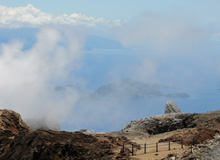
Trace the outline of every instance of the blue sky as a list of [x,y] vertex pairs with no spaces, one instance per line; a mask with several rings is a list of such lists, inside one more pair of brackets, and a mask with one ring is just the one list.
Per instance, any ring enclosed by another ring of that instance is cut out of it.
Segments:
[[37,8],[41,9],[44,12],[56,14],[64,14],[81,13],[98,18],[99,17],[103,17],[109,19],[125,19],[127,20],[136,16],[141,13],[146,11],[161,12],[172,12],[176,14],[176,12],[188,14],[190,16],[196,15],[202,19],[207,21],[213,19],[217,18],[219,13],[218,7],[220,2],[217,0],[208,1],[204,0],[199,0],[189,1],[191,0],[180,1],[170,0],[166,1],[160,0],[156,1],[144,0],[139,0],[135,1],[131,0],[122,0],[118,1],[114,0],[110,1],[94,0],[93,1],[87,0],[80,0],[82,1],[74,0],[65,0],[61,1],[57,0],[49,0],[45,1],[41,0],[35,1],[37,0],[21,0],[17,1],[9,0],[1,0],[1,4],[10,7],[26,6],[27,4],[31,4]]
[[130,20],[136,18],[141,14],[146,12],[150,12],[160,14],[166,14],[174,16],[181,16],[185,17],[190,18],[195,21],[203,27],[208,27],[212,28],[219,27],[218,15],[220,14],[218,7],[220,4],[219,0],[213,0],[210,2],[205,0],[201,0],[189,1],[191,0],[179,1],[171,0],[165,1],[161,0],[155,1],[151,1],[141,0],[135,1],[129,0],[125,0],[115,1],[117,0],[110,1],[92,0],[94,1],[84,0],[80,1],[70,0],[66,0],[62,1],[54,0],[43,1],[41,0],[37,1],[33,0],[25,0],[15,1],[1,0],[0,4],[9,7],[24,7],[31,3],[35,8],[41,9],[40,10],[46,13],[50,13],[54,15],[61,15],[65,14],[69,15],[73,13],[79,13],[94,17],[96,18],[113,19]]
[[[41,1],[25,0],[14,1],[8,0],[1,0],[0,7],[0,75],[1,79],[0,84],[0,105],[17,111],[25,117],[48,116],[54,117],[62,123],[62,127],[68,130],[73,130],[83,128],[102,130],[117,130],[132,119],[142,118],[145,114],[149,116],[162,113],[166,99],[159,99],[144,103],[137,102],[140,108],[136,110],[135,102],[132,106],[125,102],[121,103],[100,101],[96,102],[89,101],[79,108],[82,91],[75,88],[79,88],[90,93],[101,86],[122,78],[131,78],[146,83],[154,83],[174,86],[178,90],[190,94],[191,98],[183,100],[175,99],[185,112],[198,112],[219,109],[219,93],[220,69],[219,58],[220,42],[219,1],[191,0],[180,1],[168,0],[169,1],[123,0],[119,1],[83,0],[79,1],[69,0],[60,1],[56,0]],[[57,93],[53,88],[65,86],[69,89],[63,94]],[[84,117],[88,117],[90,123],[85,125]],[[99,116],[107,119],[100,122]],[[73,89],[67,87],[71,85]],[[214,97],[206,96],[210,94]]]

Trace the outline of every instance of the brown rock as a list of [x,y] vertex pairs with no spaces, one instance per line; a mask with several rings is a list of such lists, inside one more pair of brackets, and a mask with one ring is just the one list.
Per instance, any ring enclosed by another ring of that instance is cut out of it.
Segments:
[[21,118],[20,114],[17,113],[11,110],[9,110],[3,109],[5,110],[0,110],[0,157],[2,154],[3,156],[9,147],[10,149],[10,145],[14,140],[15,136],[20,135],[20,134],[25,135],[31,132],[31,131],[29,128]]
[[189,145],[200,144],[210,139],[214,139],[214,137],[216,133],[216,131],[211,129],[205,128],[192,128],[194,129],[190,129],[182,130],[182,131],[171,136],[165,139],[158,140],[160,141],[158,142],[170,141],[180,143],[182,142],[184,145]]
[[22,160],[37,159],[35,160],[51,159],[56,160],[60,159],[78,160],[95,159],[100,160],[115,159],[117,156],[117,159],[123,158],[119,154],[113,151],[118,147],[121,148],[124,141],[129,141],[124,137],[115,137],[103,135],[86,135],[80,132],[76,132],[54,131],[38,130],[24,136],[22,135],[16,136],[14,142],[10,144],[10,147],[4,155],[0,157],[0,159],[10,159],[14,160],[18,159]]
[[21,118],[20,114],[17,113],[11,110],[9,110],[3,109],[5,110],[0,110],[0,130],[3,131],[8,131],[12,132],[12,134],[16,135],[20,133],[29,133],[31,131],[29,127],[26,124]]
[[29,128],[21,118],[19,114],[13,111],[9,110],[0,110],[0,159],[15,160],[31,160],[29,159],[38,160],[44,160],[49,159],[58,160],[62,159],[77,160],[84,160],[88,159],[105,160],[117,159],[119,160],[126,159],[129,155],[129,151],[127,154],[126,152],[120,153],[120,149],[121,150],[124,143],[133,143],[125,137],[121,136],[112,136],[103,134],[95,135],[87,135],[80,132],[67,132],[63,131],[41,130],[31,131]]

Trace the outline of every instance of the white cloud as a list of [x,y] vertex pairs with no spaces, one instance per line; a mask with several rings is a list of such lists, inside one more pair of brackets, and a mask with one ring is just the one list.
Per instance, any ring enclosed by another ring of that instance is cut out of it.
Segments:
[[121,20],[106,20],[102,18],[96,18],[78,13],[74,13],[70,15],[66,15],[66,14],[57,16],[47,13],[45,13],[29,4],[25,7],[15,7],[13,8],[0,5],[0,27],[4,28],[8,28],[8,27],[12,28],[25,27],[35,27],[43,25],[54,24],[65,25],[63,24],[74,25],[97,26],[98,25],[116,26],[121,24]]
[[18,112],[25,117],[46,115],[56,117],[60,119],[64,118],[69,111],[74,105],[78,98],[77,91],[73,90],[67,95],[61,95],[56,92],[54,88],[57,85],[64,84],[69,75],[74,78],[73,75],[73,71],[77,70],[81,64],[77,62],[82,58],[83,35],[78,32],[68,31],[67,29],[61,31],[50,27],[46,27],[41,29],[37,36],[37,41],[31,49],[25,50],[23,48],[23,42],[16,40],[6,44],[0,44],[0,75],[1,79],[0,84],[0,106],[3,107],[12,109]]

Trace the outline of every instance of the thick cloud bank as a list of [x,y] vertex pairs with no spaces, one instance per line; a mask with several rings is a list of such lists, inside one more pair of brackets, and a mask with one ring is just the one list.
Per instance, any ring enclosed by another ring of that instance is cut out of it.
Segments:
[[[41,29],[37,35],[37,41],[31,49],[25,50],[23,48],[23,44],[20,40],[15,40],[8,44],[1,44],[0,47],[0,104],[1,108],[10,108],[20,113],[24,117],[41,117],[43,116],[59,118],[59,120],[64,120],[67,113],[77,100],[77,93],[73,89],[67,96],[59,95],[54,88],[58,85],[62,85],[73,71],[78,70],[80,66],[79,59],[83,56],[81,51],[83,42],[84,42],[83,37],[79,32],[77,33],[70,30],[61,31],[54,28],[46,27]],[[73,83],[75,80],[73,75],[70,76]]]

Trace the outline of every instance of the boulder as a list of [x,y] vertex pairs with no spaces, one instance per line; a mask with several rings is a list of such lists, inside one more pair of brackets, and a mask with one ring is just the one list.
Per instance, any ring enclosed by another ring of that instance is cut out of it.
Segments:
[[177,113],[181,113],[181,111],[177,105],[171,100],[170,100],[166,102],[165,109],[165,114]]

